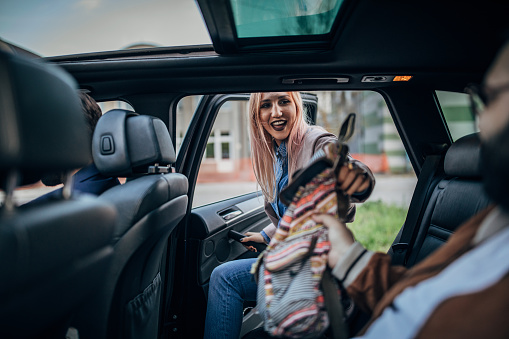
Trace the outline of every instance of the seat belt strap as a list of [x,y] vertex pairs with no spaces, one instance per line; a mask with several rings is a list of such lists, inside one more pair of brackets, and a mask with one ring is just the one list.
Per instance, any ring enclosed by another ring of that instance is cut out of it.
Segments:
[[416,232],[419,228],[418,226],[425,210],[425,204],[427,197],[428,190],[435,176],[441,159],[441,155],[428,155],[425,160],[411,201],[406,219],[402,229],[401,236],[398,243],[392,245],[393,254],[392,257],[392,264],[397,265],[405,265],[407,261],[410,247],[414,240]]
[[345,322],[344,316],[344,312],[338,292],[338,288],[336,284],[329,268],[326,268],[322,277],[322,288],[325,306],[329,318],[330,328],[332,332],[332,339],[348,339],[348,326]]

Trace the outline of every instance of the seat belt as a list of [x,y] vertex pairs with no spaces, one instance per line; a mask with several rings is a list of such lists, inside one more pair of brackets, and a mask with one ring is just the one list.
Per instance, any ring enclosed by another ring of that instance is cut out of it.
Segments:
[[398,243],[392,245],[393,254],[392,257],[392,265],[405,265],[407,261],[409,252],[410,246],[415,238],[416,231],[419,229],[418,225],[421,219],[426,206],[424,206],[427,196],[427,192],[436,174],[442,155],[428,155],[425,160],[411,201],[406,219],[402,229],[401,236]]
[[334,281],[334,277],[332,276],[330,268],[326,268],[322,277],[322,288],[324,300],[324,305],[328,314],[330,326],[332,333],[332,339],[348,339],[348,326],[345,321],[343,306],[341,303],[340,297],[338,294],[338,289]]

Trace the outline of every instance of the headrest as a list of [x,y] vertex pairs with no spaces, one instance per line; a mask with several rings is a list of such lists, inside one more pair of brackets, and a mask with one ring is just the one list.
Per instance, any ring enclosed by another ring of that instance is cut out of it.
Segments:
[[477,132],[463,137],[454,142],[447,151],[444,162],[444,170],[446,175],[450,176],[468,178],[481,178],[480,163],[480,140]]
[[47,171],[78,169],[91,161],[90,145],[90,138],[87,132],[87,126],[80,102],[75,81],[71,76],[58,66],[0,51],[0,171],[4,172],[13,169],[19,170],[28,176]]
[[164,166],[173,164],[176,160],[175,151],[167,127],[160,119],[146,115],[139,115],[128,110],[116,109],[107,112],[99,119],[93,136],[92,147],[93,159],[98,170],[105,175],[124,177],[139,173],[149,173],[149,167],[155,165]]

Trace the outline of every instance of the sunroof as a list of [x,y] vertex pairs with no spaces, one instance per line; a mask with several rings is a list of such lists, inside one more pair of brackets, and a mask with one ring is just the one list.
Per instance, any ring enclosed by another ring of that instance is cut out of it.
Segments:
[[272,0],[230,0],[231,7],[237,35],[237,38],[276,37],[310,35],[321,35],[329,33],[341,7],[343,0],[280,0],[276,1]]
[[191,0],[48,0],[24,0],[12,1],[2,0],[0,4],[0,39],[8,42],[43,56],[52,56],[142,48],[199,45],[212,43],[196,3]]

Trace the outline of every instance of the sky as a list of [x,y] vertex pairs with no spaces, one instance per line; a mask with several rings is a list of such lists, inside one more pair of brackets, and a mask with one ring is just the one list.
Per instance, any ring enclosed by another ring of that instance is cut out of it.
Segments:
[[197,6],[194,0],[25,0],[0,0],[0,38],[42,56],[64,55],[89,52],[108,51],[122,49],[134,44],[152,44],[158,46],[181,46],[211,43],[207,30]]

